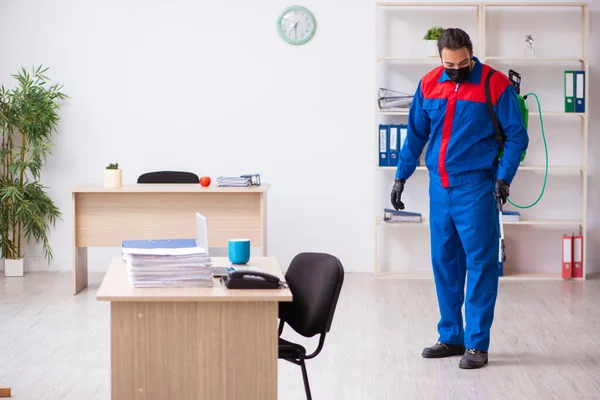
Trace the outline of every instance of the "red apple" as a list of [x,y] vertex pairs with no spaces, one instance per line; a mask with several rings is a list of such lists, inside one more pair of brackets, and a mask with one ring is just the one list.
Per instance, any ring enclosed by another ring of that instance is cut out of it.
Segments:
[[209,186],[211,182],[211,178],[207,176],[202,176],[199,181],[201,186],[206,187],[208,187]]

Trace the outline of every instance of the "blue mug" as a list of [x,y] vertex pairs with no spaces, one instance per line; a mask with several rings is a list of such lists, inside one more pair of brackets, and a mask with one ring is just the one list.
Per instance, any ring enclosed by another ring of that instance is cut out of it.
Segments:
[[250,239],[232,239],[228,241],[228,253],[229,259],[232,264],[245,264],[249,262],[250,256]]

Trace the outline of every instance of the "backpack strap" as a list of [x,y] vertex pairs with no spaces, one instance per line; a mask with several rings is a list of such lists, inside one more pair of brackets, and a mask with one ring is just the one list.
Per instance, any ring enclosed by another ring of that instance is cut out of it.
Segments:
[[491,98],[490,83],[491,76],[497,71],[495,69],[491,69],[489,73],[487,74],[485,82],[485,89],[486,101],[487,107],[491,117],[494,129],[495,136],[498,143],[500,147],[500,152],[504,151],[503,150],[503,146],[504,142],[503,138],[503,134],[495,114],[494,112],[492,100]]

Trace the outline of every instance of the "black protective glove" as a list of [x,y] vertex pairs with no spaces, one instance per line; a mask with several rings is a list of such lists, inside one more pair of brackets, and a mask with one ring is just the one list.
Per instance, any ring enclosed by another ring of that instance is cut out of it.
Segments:
[[509,196],[509,190],[510,186],[505,180],[501,179],[497,179],[495,189],[495,195],[497,202],[499,199],[502,205],[506,203],[507,199]]
[[405,180],[403,180],[395,179],[395,182],[391,192],[391,203],[395,209],[396,210],[402,210],[405,208],[403,203],[401,200],[401,195],[403,191],[405,182]]

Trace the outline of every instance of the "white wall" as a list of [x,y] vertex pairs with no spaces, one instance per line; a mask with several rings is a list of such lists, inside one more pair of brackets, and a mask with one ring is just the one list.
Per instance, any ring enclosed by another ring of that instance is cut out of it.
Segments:
[[[117,161],[122,166],[124,183],[134,183],[138,175],[148,170],[167,169],[188,170],[215,178],[219,175],[258,172],[272,187],[269,193],[269,250],[285,267],[296,253],[303,251],[323,251],[338,255],[349,271],[372,271],[373,263],[375,152],[373,107],[374,67],[374,6],[372,1],[347,0],[342,7],[332,0],[303,2],[317,17],[317,35],[308,45],[297,47],[286,45],[278,36],[274,27],[279,12],[289,4],[273,0],[254,2],[235,0],[224,2],[160,1],[156,0],[85,2],[80,1],[4,0],[0,3],[0,84],[10,87],[15,84],[9,75],[21,67],[42,64],[50,67],[50,79],[63,83],[70,98],[62,107],[62,119],[54,153],[49,159],[42,178],[65,216],[51,236],[56,259],[48,268],[35,245],[29,252],[28,269],[71,270],[72,221],[70,187],[83,182],[101,182],[104,165]],[[592,104],[598,103],[598,38],[599,4],[592,5]],[[118,249],[90,251],[90,268],[103,270],[109,258],[118,253]],[[590,205],[597,199],[600,188],[594,163],[591,158]],[[600,217],[590,206],[590,249],[600,243],[600,236],[592,233]],[[600,148],[600,144],[593,134],[600,125],[597,115],[590,126],[590,148]],[[388,187],[379,196],[388,200]]]
[[[8,75],[22,66],[42,63],[50,67],[49,77],[62,83],[70,99],[62,108],[62,121],[53,156],[49,160],[42,179],[65,215],[51,238],[56,257],[51,269],[71,269],[72,224],[70,186],[87,181],[101,182],[103,167],[112,161],[122,165],[124,183],[133,183],[141,172],[159,169],[188,170],[215,178],[220,174],[260,173],[264,182],[270,182],[268,220],[270,254],[278,257],[284,266],[300,251],[327,251],[339,256],[349,270],[368,270],[372,263],[372,164],[371,113],[373,18],[368,17],[372,4],[356,1],[338,7],[323,1],[303,3],[316,13],[318,35],[307,46],[295,47],[283,43],[275,29],[277,17],[286,4],[278,1],[160,1],[156,0],[84,2],[80,1],[4,0],[0,3],[0,82],[8,87],[14,83]],[[91,251],[90,267],[105,268],[107,252]]]

